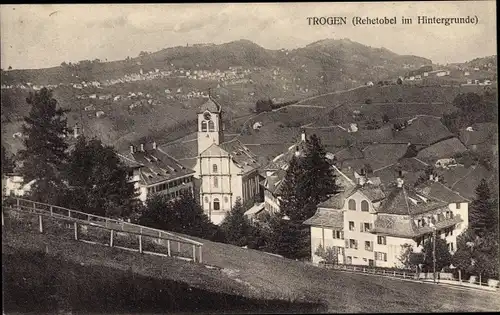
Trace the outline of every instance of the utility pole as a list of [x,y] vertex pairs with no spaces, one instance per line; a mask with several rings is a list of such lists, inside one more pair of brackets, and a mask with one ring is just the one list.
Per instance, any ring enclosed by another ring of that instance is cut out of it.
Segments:
[[434,283],[436,283],[436,228],[433,228],[433,275]]

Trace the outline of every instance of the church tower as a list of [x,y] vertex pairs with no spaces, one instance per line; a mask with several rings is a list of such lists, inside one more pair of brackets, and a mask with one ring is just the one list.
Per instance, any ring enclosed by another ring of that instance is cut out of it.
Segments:
[[198,142],[198,154],[200,154],[204,151],[214,143],[218,145],[224,142],[223,135],[222,110],[220,105],[212,98],[209,93],[209,99],[202,105],[198,114],[198,134],[197,138]]

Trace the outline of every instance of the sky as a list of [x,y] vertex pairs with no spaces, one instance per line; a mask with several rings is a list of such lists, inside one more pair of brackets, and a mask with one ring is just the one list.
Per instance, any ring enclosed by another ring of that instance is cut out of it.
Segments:
[[[87,59],[116,60],[137,56],[141,50],[152,52],[169,47],[200,43],[224,43],[242,39],[250,40],[267,49],[294,49],[322,39],[332,38],[336,39],[345,38],[373,47],[384,47],[398,54],[409,54],[424,57],[441,64],[467,61],[472,59],[496,54],[496,1],[411,2],[289,3],[225,4],[214,3],[192,4],[124,4],[0,5],[0,51],[2,68],[26,69],[53,67],[65,62],[75,62]],[[477,16],[478,24],[452,25],[418,25],[415,21],[417,15],[444,17],[458,17]],[[353,16],[368,17],[397,17],[398,25],[367,25],[353,26],[350,22]],[[324,17],[345,16],[349,22],[345,25],[308,25],[308,17]],[[412,17],[415,22],[411,25],[401,25],[401,16]]]

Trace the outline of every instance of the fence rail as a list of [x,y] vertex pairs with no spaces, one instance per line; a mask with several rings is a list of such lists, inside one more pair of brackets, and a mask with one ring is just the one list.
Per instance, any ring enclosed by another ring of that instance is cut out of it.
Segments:
[[[356,272],[368,274],[374,274],[382,276],[397,278],[420,280],[429,282],[430,281],[434,281],[433,273],[418,272],[407,270],[400,270],[398,271],[366,266],[367,267],[339,264],[320,264],[323,268]],[[454,278],[452,274],[448,273],[436,272],[436,280],[438,283],[451,284],[477,288],[478,287],[486,288],[497,291],[500,281],[496,279],[488,279],[487,282],[479,280],[477,276],[472,276],[467,280],[458,279]]]
[[[172,242],[177,243],[177,249],[180,256],[181,250],[181,244],[191,247],[190,253],[189,257],[176,257],[178,258],[187,259],[197,262],[202,262],[202,243],[162,230],[147,227],[123,221],[95,215],[75,210],[21,198],[14,198],[12,203],[6,206],[2,205],[2,225],[4,225],[4,211],[38,216],[39,231],[43,234],[43,217],[66,222],[73,223],[75,231],[75,240],[82,240],[78,238],[79,227],[94,227],[101,230],[109,231],[110,235],[108,244],[103,244],[113,247],[124,248],[120,246],[113,246],[114,234],[119,233],[129,235],[138,239],[138,248],[136,251],[149,254],[164,255],[157,252],[151,251],[143,251],[144,239],[152,240],[157,245],[165,247],[166,242],[167,256],[172,256]],[[95,243],[97,242],[85,241]]]

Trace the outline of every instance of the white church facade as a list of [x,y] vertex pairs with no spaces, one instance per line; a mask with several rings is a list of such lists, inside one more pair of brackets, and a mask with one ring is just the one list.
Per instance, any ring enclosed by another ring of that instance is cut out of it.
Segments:
[[198,130],[197,134],[198,150],[197,160],[194,169],[195,177],[199,179],[199,201],[204,211],[214,224],[220,224],[239,198],[244,203],[255,198],[260,192],[259,182],[260,176],[258,171],[259,167],[256,156],[238,140],[224,141],[224,126],[222,118],[223,111],[220,105],[210,97],[201,107],[198,116]]

